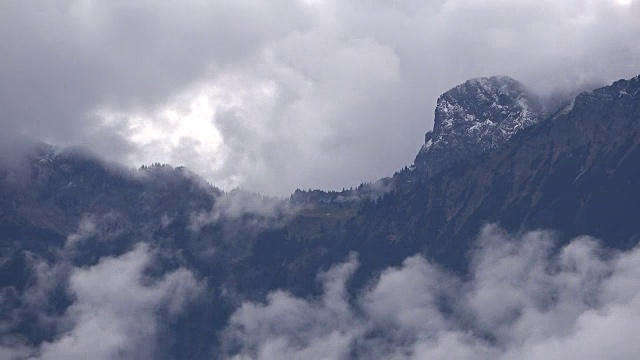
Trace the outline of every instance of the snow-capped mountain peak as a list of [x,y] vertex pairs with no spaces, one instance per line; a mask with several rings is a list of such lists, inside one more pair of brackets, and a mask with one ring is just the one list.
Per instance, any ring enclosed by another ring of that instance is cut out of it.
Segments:
[[537,123],[542,116],[542,107],[537,97],[526,90],[522,84],[507,76],[496,76],[492,77],[471,79],[447,91],[438,98],[435,114],[434,127],[425,137],[425,143],[415,160],[415,167],[429,174],[433,174],[450,164],[471,155],[477,154],[502,145],[519,130]]

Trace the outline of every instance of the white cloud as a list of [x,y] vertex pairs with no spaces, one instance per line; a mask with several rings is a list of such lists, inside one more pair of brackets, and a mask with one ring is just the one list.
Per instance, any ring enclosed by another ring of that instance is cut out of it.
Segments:
[[85,144],[104,156],[138,166],[140,162],[166,162],[187,166],[227,189],[237,186],[283,196],[300,187],[343,188],[383,177],[411,162],[431,124],[435,100],[440,93],[470,77],[509,74],[540,91],[561,90],[634,76],[639,72],[640,47],[634,35],[640,32],[640,4],[605,0],[490,0],[474,1],[442,0],[393,2],[367,1],[219,1],[208,3],[197,1],[82,1],[3,2],[0,6],[1,22],[0,88],[3,128],[62,144]]
[[359,334],[360,329],[353,324],[354,320],[345,301],[345,283],[357,268],[357,259],[353,256],[346,262],[336,266],[326,273],[320,275],[324,285],[324,296],[319,301],[307,301],[293,297],[285,292],[279,291],[270,294],[266,304],[246,303],[232,316],[227,336],[228,346],[240,346],[243,352],[233,357],[239,359],[251,358],[272,359],[337,359],[347,357],[350,344]]
[[640,318],[640,288],[635,280],[640,272],[640,248],[618,253],[604,250],[595,240],[587,237],[576,238],[556,252],[553,233],[537,231],[518,236],[508,234],[494,226],[488,226],[481,233],[469,277],[464,279],[445,273],[419,256],[408,258],[401,267],[386,269],[376,282],[352,300],[346,293],[345,284],[358,264],[353,257],[319,278],[325,283],[325,294],[318,299],[301,299],[280,291],[271,294],[265,304],[247,302],[234,313],[226,333],[227,350],[238,358],[266,359],[279,358],[335,359],[360,358],[431,359],[634,359],[640,351],[633,329]]
[[9,358],[58,359],[82,359],[153,358],[161,348],[158,340],[166,322],[174,318],[203,290],[203,286],[190,271],[182,268],[169,272],[157,279],[144,274],[153,259],[154,253],[145,243],[140,243],[131,251],[120,256],[103,258],[95,265],[84,268],[71,267],[67,262],[60,260],[54,267],[50,267],[42,260],[35,264],[37,282],[24,292],[23,298],[34,310],[43,312],[50,304],[46,296],[51,293],[53,286],[67,285],[73,302],[62,316],[47,319],[52,323],[46,331],[53,329],[55,336],[52,341],[42,343],[35,348],[27,346],[18,338],[3,337],[0,347],[0,354]]

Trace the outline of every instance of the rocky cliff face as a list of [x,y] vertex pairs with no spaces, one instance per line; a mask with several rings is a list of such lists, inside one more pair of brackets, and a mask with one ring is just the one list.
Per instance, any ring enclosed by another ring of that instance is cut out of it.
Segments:
[[452,163],[503,145],[518,131],[539,122],[542,117],[542,107],[538,98],[526,90],[523,85],[510,77],[502,76],[472,79],[442,94],[437,101],[433,131],[428,132],[425,137],[425,143],[415,159],[415,166],[420,172],[433,175]]
[[584,234],[599,237],[607,247],[624,248],[636,245],[640,238],[640,117],[640,76],[629,80],[620,80],[609,86],[579,94],[571,104],[554,116],[519,131],[501,146],[474,158],[461,160],[436,174],[426,178],[417,173],[410,186],[398,189],[360,213],[360,218],[352,222],[352,228],[347,230],[342,241],[350,241],[349,251],[358,251],[362,262],[377,265],[383,253],[387,262],[400,261],[419,250],[448,267],[464,268],[466,253],[473,244],[474,238],[482,226],[489,223],[497,223],[511,231],[524,231],[540,229],[552,229],[565,239]]

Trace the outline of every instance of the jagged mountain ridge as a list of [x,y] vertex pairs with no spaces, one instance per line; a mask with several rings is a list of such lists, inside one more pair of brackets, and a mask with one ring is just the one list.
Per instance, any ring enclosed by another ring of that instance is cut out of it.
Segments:
[[425,143],[414,160],[415,166],[422,172],[432,175],[440,171],[456,161],[499,147],[518,131],[537,123],[543,118],[543,109],[538,97],[526,89],[521,83],[507,76],[495,76],[487,78],[477,78],[469,80],[447,91],[438,98],[435,113],[433,130],[428,132],[425,137]]

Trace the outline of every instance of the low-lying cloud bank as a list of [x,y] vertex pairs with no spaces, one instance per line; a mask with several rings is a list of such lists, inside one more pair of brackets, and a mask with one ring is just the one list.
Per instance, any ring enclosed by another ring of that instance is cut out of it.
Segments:
[[[591,237],[580,237],[557,249],[553,233],[540,230],[514,236],[491,224],[483,229],[470,256],[470,272],[465,278],[448,273],[419,255],[407,258],[401,266],[387,269],[355,296],[349,294],[349,281],[359,265],[356,253],[317,277],[325,290],[318,298],[298,298],[283,290],[272,292],[264,302],[244,302],[234,311],[221,335],[221,348],[213,351],[225,359],[543,359],[635,359],[640,352],[635,332],[640,316],[640,247],[623,252],[607,250]],[[91,266],[75,266],[67,259],[73,246],[78,245],[83,231],[92,233],[90,220],[69,241],[73,241],[54,262],[31,256],[28,260],[34,275],[27,289],[16,300],[5,288],[0,294],[2,309],[13,300],[23,304],[0,318],[0,359],[140,359],[166,357],[162,339],[173,338],[171,323],[194,301],[207,292],[203,281],[198,280],[192,271],[181,267],[152,276],[150,269],[158,270],[155,261],[158,251],[142,242],[123,255],[106,257]],[[35,346],[10,335],[15,319],[34,313],[39,317],[38,326],[54,336]],[[51,312],[49,307],[61,288],[69,295],[71,303],[63,313]]]
[[[0,338],[0,359],[137,359],[158,358],[158,353],[162,348],[158,341],[166,325],[184,310],[185,306],[203,291],[203,284],[197,280],[190,270],[179,268],[158,278],[146,274],[146,270],[152,265],[155,253],[148,245],[141,243],[129,252],[117,257],[106,257],[91,267],[73,267],[63,259],[51,265],[41,259],[34,259],[35,278],[30,288],[22,296],[23,303],[44,319],[39,322],[40,326],[48,325],[56,334],[53,339],[34,347],[26,344],[19,338],[4,336]],[[45,313],[49,308],[53,292],[60,286],[66,287],[74,302],[58,317]],[[10,322],[2,322],[3,327],[11,326]]]
[[265,303],[245,303],[235,311],[224,334],[225,356],[237,359],[335,359],[360,358],[417,359],[631,359],[640,354],[640,347],[634,330],[640,321],[640,248],[618,253],[605,250],[591,237],[578,237],[556,252],[553,233],[537,231],[514,237],[495,226],[487,226],[480,235],[477,248],[473,250],[471,271],[467,279],[446,273],[420,256],[409,257],[400,267],[387,269],[365,290],[354,299],[348,297],[348,281],[359,265],[356,254],[319,276],[325,293],[317,299],[301,299],[283,291],[272,292]]

